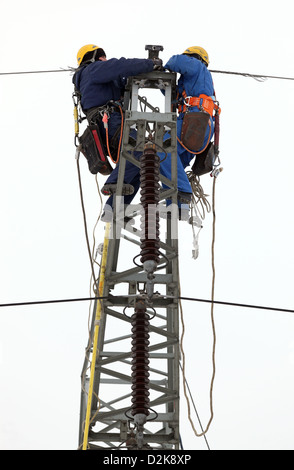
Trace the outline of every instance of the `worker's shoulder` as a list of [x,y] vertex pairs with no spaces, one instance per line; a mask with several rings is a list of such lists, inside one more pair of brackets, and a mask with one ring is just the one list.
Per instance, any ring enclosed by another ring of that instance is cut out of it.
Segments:
[[[122,57],[118,58],[112,58],[108,59],[105,61],[96,61],[89,65],[89,71],[97,71],[97,70],[101,71],[114,68],[115,67],[125,66],[129,64],[137,63],[139,59],[133,59]],[[146,59],[140,59],[143,61]]]
[[184,67],[184,69],[195,69],[199,67],[200,61],[186,55],[180,54],[175,54],[170,57],[165,66],[167,68],[171,68],[169,69],[175,68],[179,68]]

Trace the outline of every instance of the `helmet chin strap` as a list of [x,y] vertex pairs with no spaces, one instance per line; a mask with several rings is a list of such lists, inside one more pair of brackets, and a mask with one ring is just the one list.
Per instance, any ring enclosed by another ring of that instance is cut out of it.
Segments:
[[[92,59],[90,59],[90,61],[91,63],[96,61],[96,56],[99,49],[95,49],[97,50],[94,50]],[[100,60],[100,57],[104,57],[102,56],[101,56],[97,59]]]
[[90,62],[95,62],[95,60],[98,49],[95,49],[93,55],[92,59],[90,59]]

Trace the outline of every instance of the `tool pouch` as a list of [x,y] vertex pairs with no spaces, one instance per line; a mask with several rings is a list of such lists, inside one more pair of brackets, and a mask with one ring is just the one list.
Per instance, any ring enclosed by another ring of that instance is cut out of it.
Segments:
[[184,146],[189,150],[193,152],[197,152],[203,145],[207,128],[209,122],[210,116],[208,113],[200,111],[201,112],[188,112],[184,115],[182,128],[181,133],[181,140]]
[[192,171],[194,175],[199,176],[203,175],[212,171],[215,160],[215,156],[214,145],[211,141],[204,151],[196,155],[196,158],[192,167]]
[[88,162],[89,171],[93,174],[100,173],[104,175],[109,175],[113,169],[110,164],[106,155],[103,144],[100,134],[98,126],[92,124],[87,126],[87,128],[79,139],[79,142],[81,146],[81,151],[87,160]]

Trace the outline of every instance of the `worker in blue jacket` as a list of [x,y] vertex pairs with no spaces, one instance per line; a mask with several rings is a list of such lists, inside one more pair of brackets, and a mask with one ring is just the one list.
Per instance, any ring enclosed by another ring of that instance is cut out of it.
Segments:
[[[204,137],[203,144],[197,149],[197,153],[201,153],[206,148],[213,136],[214,132],[214,123],[212,115],[215,100],[213,80],[208,69],[209,59],[207,52],[201,47],[195,46],[187,49],[181,54],[172,56],[165,65],[164,67],[169,70],[180,74],[177,85],[179,107],[178,109],[179,113],[177,121],[177,135],[178,141],[177,145],[178,159],[178,188],[179,194],[183,193],[179,200],[188,203],[191,199],[192,191],[185,169],[194,157],[196,153],[184,146],[181,140],[182,129],[184,114],[186,111],[193,112],[198,112],[201,110],[208,112],[210,116]],[[166,177],[170,178],[171,172],[171,159],[164,159],[161,165],[161,171]]]
[[[88,117],[95,108],[105,105],[108,101],[118,102],[122,99],[128,76],[133,76],[144,73],[151,72],[156,66],[156,61],[149,59],[142,59],[136,58],[128,59],[123,57],[119,59],[113,58],[107,60],[105,51],[101,47],[91,44],[82,47],[77,53],[78,68],[75,73],[73,79],[73,83],[81,95],[81,105],[83,110]],[[140,180],[138,168],[129,162],[126,162],[124,192],[131,195],[125,196],[125,204],[129,204],[133,198],[138,189],[140,184]],[[108,135],[109,141],[117,135],[122,123],[122,117],[121,113],[114,109],[109,116],[107,124],[108,128]],[[119,163],[111,173],[102,189],[102,193],[106,195],[110,195],[117,182]],[[106,137],[106,132],[104,124],[101,120],[97,122],[103,140],[105,141]],[[112,195],[106,203],[112,207]]]

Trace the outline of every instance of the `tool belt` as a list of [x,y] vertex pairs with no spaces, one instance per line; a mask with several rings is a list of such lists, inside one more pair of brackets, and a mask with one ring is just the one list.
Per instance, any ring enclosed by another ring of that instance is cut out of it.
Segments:
[[221,112],[221,110],[218,104],[219,103],[215,101],[210,97],[204,94],[200,94],[199,97],[187,96],[185,92],[185,90],[182,94],[183,100],[183,104],[178,105],[178,110],[180,113],[183,112],[187,112],[189,109],[189,107],[198,107],[202,112],[202,110],[209,114],[212,118],[214,111]]
[[102,118],[105,112],[107,112],[107,114],[110,114],[114,112],[119,112],[118,105],[114,102],[109,102],[104,105],[91,108],[86,111],[85,112],[89,124],[93,124],[97,122],[98,120],[102,120]]

